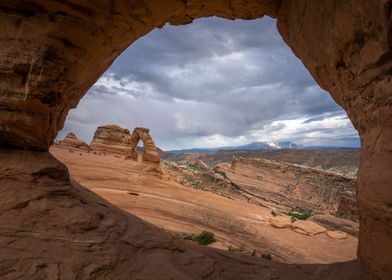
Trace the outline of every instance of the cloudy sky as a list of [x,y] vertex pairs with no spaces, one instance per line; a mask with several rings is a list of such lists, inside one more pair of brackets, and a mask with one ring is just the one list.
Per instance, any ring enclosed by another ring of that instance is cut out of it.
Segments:
[[277,32],[275,19],[265,18],[259,20],[245,21],[240,20],[232,21],[214,18],[198,19],[187,26],[167,26],[155,30],[137,41],[122,54],[82,99],[77,108],[70,111],[63,130],[59,134],[58,139],[62,139],[68,132],[75,132],[80,138],[89,143],[97,126],[105,124],[115,124],[132,129],[137,126],[149,127],[157,145],[166,150],[171,149],[198,147],[215,147],[246,144],[255,141],[273,142],[290,140],[299,144],[316,145],[359,146],[358,135],[344,112],[325,91],[319,88],[305,68],[284,43]]

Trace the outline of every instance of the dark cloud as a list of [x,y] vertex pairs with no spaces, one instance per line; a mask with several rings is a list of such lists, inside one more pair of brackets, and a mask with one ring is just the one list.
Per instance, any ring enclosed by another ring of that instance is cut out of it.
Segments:
[[[77,132],[84,140],[89,140],[96,126],[107,123],[115,123],[131,128],[137,126],[145,126],[150,128],[159,145],[165,148],[177,148],[204,145],[240,144],[257,140],[276,140],[275,133],[300,143],[319,140],[331,144],[337,141],[337,137],[354,143],[357,136],[345,114],[326,92],[319,88],[300,61],[296,58],[282,40],[276,30],[276,21],[268,18],[250,21],[230,21],[213,18],[197,20],[188,26],[167,26],[153,31],[136,42],[125,51],[82,100],[77,109],[72,111],[60,136],[71,130]],[[294,132],[292,120],[302,120],[294,124],[298,127]],[[316,123],[320,127],[305,128]],[[327,132],[329,141],[325,138]],[[338,117],[344,118],[339,122]]]

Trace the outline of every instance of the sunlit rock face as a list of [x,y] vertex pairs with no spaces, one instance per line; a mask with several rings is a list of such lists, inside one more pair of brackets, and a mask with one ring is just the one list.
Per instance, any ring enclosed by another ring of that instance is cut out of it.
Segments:
[[159,163],[160,161],[158,150],[154,142],[149,133],[149,129],[141,127],[136,127],[131,135],[129,130],[116,125],[105,125],[97,128],[93,137],[90,147],[93,152],[121,156],[137,160],[138,158],[137,146],[140,141],[143,145],[142,157],[142,161],[146,162]]
[[300,209],[303,211],[313,211],[313,214],[321,213],[347,217],[358,222],[358,209],[355,192],[356,186],[356,180],[352,178],[318,169],[263,159],[236,157],[232,160],[231,165],[224,163],[219,164],[214,168],[228,179],[241,191],[245,192],[251,199],[262,205],[266,205],[271,209],[275,209],[284,213],[290,212],[293,209]]
[[138,154],[136,149],[139,142],[141,140],[143,144],[143,149],[142,160],[147,162],[158,163],[160,162],[160,159],[158,151],[156,146],[155,143],[151,137],[149,133],[149,129],[141,127],[136,127],[133,132],[130,143],[131,147],[131,155],[130,157],[137,160],[137,156]]
[[80,149],[89,150],[90,149],[89,145],[88,145],[77,137],[74,133],[71,132],[67,134],[65,138],[57,143],[56,144],[64,148],[76,148]]
[[[278,28],[283,38],[305,65],[322,88],[330,92],[333,97],[346,111],[360,135],[362,144],[361,163],[358,175],[358,198],[361,216],[359,256],[366,277],[370,279],[389,279],[392,274],[392,191],[391,187],[392,175],[392,139],[391,18],[391,0],[346,1],[336,0],[286,0],[234,1],[210,0],[188,1],[176,0],[160,1],[156,0],[50,1],[14,1],[0,2],[0,24],[1,28],[0,55],[0,146],[46,151],[63,125],[68,111],[76,106],[79,100],[120,53],[134,41],[150,31],[167,23],[186,24],[196,18],[214,15],[230,19],[253,19],[267,15],[278,18]],[[54,208],[59,205],[54,203],[50,206]],[[72,231],[66,233],[72,235]]]
[[131,153],[131,135],[129,129],[122,128],[116,125],[105,125],[97,128],[94,134],[90,147],[94,152],[111,154],[125,156],[129,156]]

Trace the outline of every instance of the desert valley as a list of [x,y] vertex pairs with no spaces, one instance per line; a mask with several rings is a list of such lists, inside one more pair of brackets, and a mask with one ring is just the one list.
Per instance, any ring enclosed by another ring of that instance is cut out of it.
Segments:
[[[163,152],[157,148],[148,133],[148,129],[137,128],[132,134],[126,129],[111,125],[98,128],[90,146],[71,134],[50,149],[51,153],[68,167],[73,180],[98,194],[120,208],[145,220],[181,239],[207,231],[214,234],[216,240],[207,246],[240,254],[271,259],[280,262],[303,264],[345,262],[355,260],[358,240],[358,209],[356,201],[356,178],[348,175],[355,173],[358,162],[358,151],[316,151],[284,150],[256,152],[234,151],[209,154],[202,153],[178,155]],[[298,154],[304,153],[304,158],[321,166],[315,166],[305,161],[303,165],[290,163],[294,157],[299,160]],[[136,145],[140,139],[144,145],[144,149]],[[140,131],[145,134],[139,138]],[[281,159],[286,154],[288,159]]]

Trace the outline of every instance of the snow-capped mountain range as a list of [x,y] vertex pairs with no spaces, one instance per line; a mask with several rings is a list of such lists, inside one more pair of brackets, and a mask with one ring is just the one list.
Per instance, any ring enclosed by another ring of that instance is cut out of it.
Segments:
[[308,146],[300,145],[290,141],[285,141],[281,142],[252,142],[248,144],[240,146],[217,147],[213,148],[196,148],[176,150],[166,151],[171,153],[178,154],[192,153],[201,152],[212,153],[221,150],[269,150],[290,149],[294,149],[317,150],[323,150],[346,149],[356,149],[359,147],[349,147],[327,146]]

